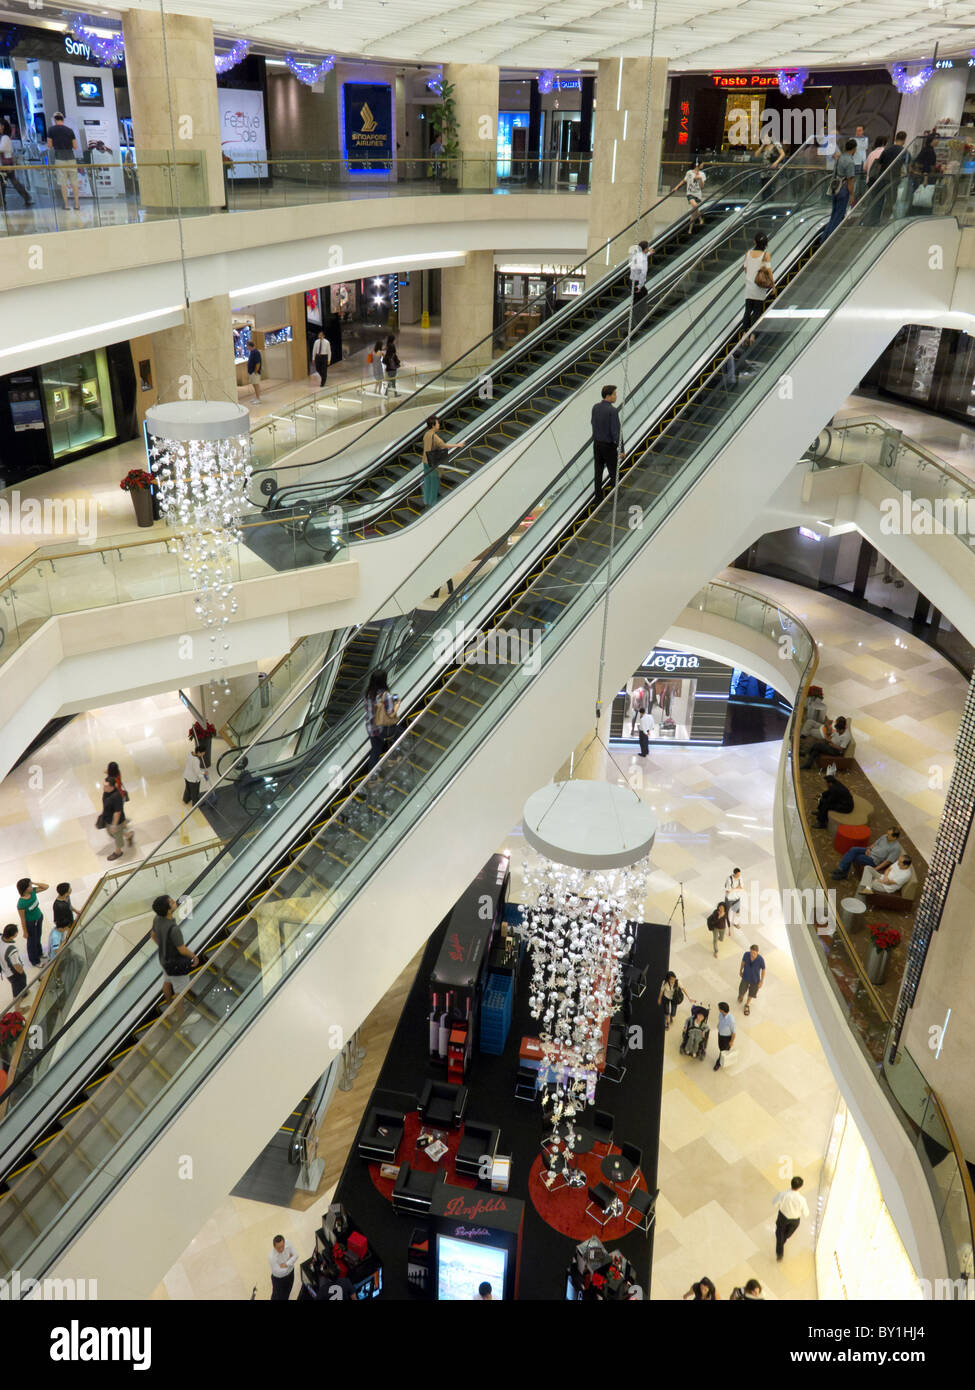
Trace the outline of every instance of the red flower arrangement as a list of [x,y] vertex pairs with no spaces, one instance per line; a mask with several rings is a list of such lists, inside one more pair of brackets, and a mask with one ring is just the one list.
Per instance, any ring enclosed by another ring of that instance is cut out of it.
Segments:
[[811,685],[808,690],[808,698],[823,699],[823,692],[822,687]]
[[20,1012],[13,1010],[0,1017],[0,1042],[6,1042],[15,1040],[25,1028],[25,1018]]
[[879,951],[891,950],[901,943],[901,932],[885,923],[877,923],[869,927],[873,945]]
[[147,490],[154,485],[155,480],[152,474],[142,469],[132,469],[120,483],[120,488],[128,492],[134,490]]

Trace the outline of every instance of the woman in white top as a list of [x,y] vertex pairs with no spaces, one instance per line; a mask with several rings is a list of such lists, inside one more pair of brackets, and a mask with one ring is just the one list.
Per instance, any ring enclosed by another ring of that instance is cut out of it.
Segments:
[[700,205],[703,199],[706,176],[700,166],[696,165],[685,174],[685,192],[690,211],[690,217],[688,227],[689,231],[693,231],[696,221],[702,221],[700,210]]
[[[766,297],[774,286],[772,282],[771,259],[768,249],[768,236],[763,233],[756,233],[754,240],[754,246],[744,254],[743,266],[745,277],[745,307],[741,326],[742,332],[747,332],[763,312]],[[769,280],[765,286],[757,282],[761,270],[767,273],[760,278]]]
[[741,879],[741,868],[735,867],[726,879],[724,884],[726,913],[730,926],[737,927],[739,923],[741,898],[744,892],[744,888]]
[[12,139],[12,128],[8,119],[3,119],[0,125],[0,204],[5,205],[7,184],[11,185],[20,195],[26,208],[31,206],[33,201],[11,167],[16,163]]
[[183,803],[192,806],[196,805],[200,797],[201,781],[204,775],[204,767],[202,755],[191,749],[187,754],[184,766],[184,788]]
[[662,982],[658,996],[658,1005],[663,1008],[665,1019],[665,1032],[670,1026],[671,1022],[676,1015],[677,1008],[683,997],[676,974],[670,970],[665,976]]

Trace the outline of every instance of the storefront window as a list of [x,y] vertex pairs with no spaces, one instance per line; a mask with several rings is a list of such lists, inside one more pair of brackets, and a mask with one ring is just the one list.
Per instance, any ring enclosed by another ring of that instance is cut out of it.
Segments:
[[[506,178],[512,175],[511,163],[513,156],[524,158],[527,153],[527,143],[529,123],[529,113],[501,112],[498,117],[497,152],[497,174],[499,178]],[[524,132],[519,135],[514,132]]]
[[116,430],[106,355],[104,349],[96,349],[43,365],[41,369],[41,378],[49,424],[52,453],[55,459],[115,438]]
[[816,1245],[817,1294],[820,1301],[915,1300],[922,1298],[918,1279],[886,1205],[866,1146],[844,1102],[840,1099],[834,1119],[822,1178],[821,1209]]

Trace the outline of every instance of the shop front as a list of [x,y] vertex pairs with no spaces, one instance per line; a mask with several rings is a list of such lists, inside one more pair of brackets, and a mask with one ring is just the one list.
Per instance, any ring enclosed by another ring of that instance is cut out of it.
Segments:
[[815,1254],[819,1301],[911,1301],[922,1299],[921,1286],[884,1199],[868,1150],[844,1101],[840,1097],[833,1121],[821,1180],[820,1209]]
[[138,431],[137,386],[133,354],[128,343],[93,349],[0,378],[0,487],[10,486],[71,461],[135,437]]
[[960,330],[912,324],[903,327],[860,383],[860,390],[875,393],[972,424],[975,420],[975,336]]
[[534,263],[523,261],[505,261],[495,266],[495,303],[494,318],[495,328],[502,330],[500,345],[506,348],[531,332],[566,303],[584,294],[586,283],[585,267],[578,269],[570,264]]
[[611,713],[610,738],[636,745],[640,719],[648,713],[651,723],[648,733],[650,744],[731,745],[776,739],[783,735],[792,706],[777,690],[747,673],[703,655],[679,649],[655,648],[615,697]]

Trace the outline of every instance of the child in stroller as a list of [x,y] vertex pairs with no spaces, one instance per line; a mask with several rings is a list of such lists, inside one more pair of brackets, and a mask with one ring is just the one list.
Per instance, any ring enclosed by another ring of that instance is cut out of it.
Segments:
[[702,1004],[693,1004],[691,1014],[685,1023],[679,1051],[683,1054],[703,1060],[706,1054],[709,1035],[708,1019],[709,1009]]

